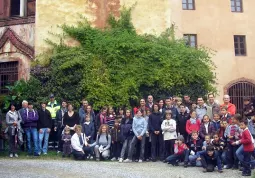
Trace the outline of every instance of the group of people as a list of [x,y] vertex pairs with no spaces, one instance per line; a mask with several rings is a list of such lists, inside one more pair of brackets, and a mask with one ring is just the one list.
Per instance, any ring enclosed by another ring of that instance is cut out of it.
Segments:
[[92,107],[86,99],[82,100],[82,105],[78,112],[75,112],[72,104],[62,100],[61,107],[55,99],[54,95],[50,95],[50,102],[46,103],[42,101],[40,110],[33,109],[33,104],[26,101],[22,101],[22,108],[16,112],[15,105],[12,104],[6,115],[6,121],[7,125],[6,132],[9,136],[9,147],[10,157],[18,157],[17,150],[17,146],[23,143],[25,133],[27,150],[29,155],[39,156],[47,154],[49,138],[52,134],[52,139],[58,143],[56,148],[59,154],[61,151],[63,157],[68,157],[72,154],[76,160],[93,159],[97,161],[108,159],[122,163],[150,161],[154,162],[159,160],[177,167],[182,161],[185,168],[189,166],[200,166],[204,168],[203,172],[212,172],[216,167],[221,174],[223,168],[228,169],[242,169],[242,176],[250,176],[253,165],[251,157],[255,158],[254,145],[254,139],[255,134],[253,125],[255,113],[254,105],[250,98],[244,98],[244,103],[243,118],[240,114],[236,114],[236,109],[235,105],[231,103],[229,95],[224,95],[223,101],[224,103],[220,105],[214,98],[214,94],[208,94],[207,103],[205,103],[203,97],[198,97],[196,102],[190,101],[190,96],[186,95],[182,98],[174,96],[159,100],[158,102],[153,102],[153,96],[149,95],[146,102],[145,98],[140,100],[140,105],[132,109],[126,108],[119,108],[115,110],[112,106],[103,107],[97,115],[93,110]]

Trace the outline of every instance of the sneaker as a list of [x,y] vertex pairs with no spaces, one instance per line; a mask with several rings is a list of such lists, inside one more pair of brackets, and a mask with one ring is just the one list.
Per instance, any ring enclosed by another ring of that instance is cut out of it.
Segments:
[[12,158],[13,158],[13,153],[10,153],[9,157]]
[[34,153],[34,156],[39,157],[37,156],[41,156],[37,153]]
[[13,155],[17,158],[18,158],[18,154],[16,153]]
[[125,161],[124,159],[124,163],[131,163],[132,161],[133,160],[126,159]]
[[92,156],[90,156],[90,160],[93,160],[95,158]]
[[218,170],[219,173],[223,173],[223,170]]
[[38,155],[41,155],[41,152],[38,152]]
[[119,163],[122,163],[123,161],[123,159],[121,157],[119,160]]
[[43,153],[43,155],[47,155],[47,153]]
[[57,154],[61,153],[61,151],[57,151]]
[[138,162],[141,163],[144,161],[141,159],[140,158]]
[[208,171],[205,169],[203,169],[203,173],[206,173]]
[[227,165],[224,165],[223,168],[226,169],[227,167]]
[[188,167],[188,163],[186,162],[184,162],[184,168],[187,168]]
[[251,172],[242,172],[242,176],[251,176]]
[[116,158],[114,157],[110,160],[112,161],[116,161]]

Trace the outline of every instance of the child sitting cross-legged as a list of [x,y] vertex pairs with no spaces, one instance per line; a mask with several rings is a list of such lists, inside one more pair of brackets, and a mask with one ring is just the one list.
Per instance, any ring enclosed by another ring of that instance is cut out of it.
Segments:
[[222,169],[221,161],[219,156],[217,152],[218,151],[215,151],[213,146],[207,146],[206,148],[206,152],[203,152],[198,155],[199,157],[196,159],[199,161],[201,161],[202,165],[203,169],[204,168],[203,172],[213,172],[216,166],[217,166],[218,170],[218,172],[222,173],[223,172]]
[[174,154],[173,154],[166,158],[165,162],[169,163],[167,164],[172,164],[174,166],[178,166],[178,162],[179,162],[184,159],[185,155],[186,152],[189,151],[186,144],[184,142],[184,137],[181,135],[180,135],[175,142],[174,147]]

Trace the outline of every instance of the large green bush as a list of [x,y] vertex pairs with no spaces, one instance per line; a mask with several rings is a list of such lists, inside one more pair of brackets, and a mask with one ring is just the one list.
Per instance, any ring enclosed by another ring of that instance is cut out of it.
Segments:
[[[34,73],[34,82],[41,87],[36,88],[32,86],[35,91],[29,90],[34,100],[38,97],[44,95],[48,96],[49,93],[55,93],[60,98],[64,98],[70,101],[74,102],[78,105],[80,100],[85,97],[90,101],[94,103],[94,107],[98,108],[104,105],[111,105],[115,106],[130,105],[139,98],[151,94],[158,97],[163,97],[171,95],[181,95],[185,93],[189,94],[195,97],[199,95],[204,95],[210,91],[215,91],[214,84],[213,64],[210,57],[210,51],[202,47],[194,48],[187,46],[184,40],[178,40],[174,38],[174,27],[168,29],[159,36],[144,34],[143,35],[137,34],[130,17],[131,10],[124,9],[121,13],[121,17],[117,19],[112,16],[109,17],[108,27],[104,29],[93,28],[86,20],[79,22],[78,26],[70,26],[66,24],[62,26],[64,33],[80,42],[80,45],[76,47],[68,47],[63,43],[57,44],[47,40],[52,46],[52,54],[50,54],[50,61],[46,71]],[[39,80],[42,84],[37,84]]]

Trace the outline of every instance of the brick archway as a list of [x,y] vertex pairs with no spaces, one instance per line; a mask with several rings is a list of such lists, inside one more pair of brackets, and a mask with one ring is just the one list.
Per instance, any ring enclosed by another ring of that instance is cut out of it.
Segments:
[[255,80],[246,78],[244,77],[240,78],[235,80],[233,80],[226,85],[225,84],[224,90],[224,94],[228,94],[228,91],[230,87],[238,83],[243,82],[247,82],[255,85]]

